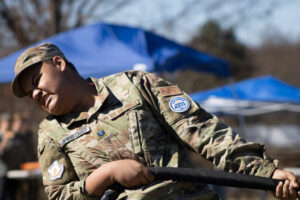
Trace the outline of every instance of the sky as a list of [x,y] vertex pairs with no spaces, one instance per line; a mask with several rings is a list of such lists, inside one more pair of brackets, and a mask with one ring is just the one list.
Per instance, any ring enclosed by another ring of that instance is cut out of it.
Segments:
[[[223,5],[217,5],[215,9],[210,9],[213,5],[212,1],[204,0],[197,0],[202,3],[198,3],[186,10],[184,15],[179,15],[188,3],[197,2],[194,0],[139,0],[123,8],[113,15],[104,18],[104,22],[140,27],[151,31],[181,43],[187,42],[208,19],[214,19],[219,21],[221,26],[225,28],[234,27],[237,38],[243,43],[249,46],[258,46],[267,35],[271,36],[278,34],[284,36],[292,41],[300,40],[300,26],[298,25],[300,21],[300,0],[271,0],[257,1],[251,0],[242,2],[237,0],[232,0],[222,1]],[[175,18],[177,22],[168,27],[160,23],[166,19],[173,19]],[[244,7],[244,12],[238,14],[239,9]],[[280,2],[275,4],[274,2]]]
[[264,33],[268,31],[272,36],[272,29],[274,32],[278,32],[292,41],[299,40],[300,38],[300,25],[299,27],[300,19],[300,11],[299,13],[300,5],[300,1],[292,1],[292,3],[287,4],[283,4],[279,7],[273,10],[273,12],[271,16],[267,18],[262,21],[258,20],[254,20],[248,23],[244,26],[239,27],[236,32],[238,38],[242,41],[247,44],[254,45],[259,45],[263,37]]

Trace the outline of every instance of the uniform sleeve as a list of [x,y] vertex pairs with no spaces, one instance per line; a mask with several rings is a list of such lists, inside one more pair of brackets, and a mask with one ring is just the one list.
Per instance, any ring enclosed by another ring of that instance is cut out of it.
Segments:
[[85,180],[79,180],[73,168],[72,164],[67,156],[55,143],[52,139],[44,135],[43,130],[39,129],[39,133],[38,156],[41,170],[42,170],[43,179],[43,183],[45,187],[45,191],[47,195],[50,200],[63,200],[67,199],[74,200],[99,199],[99,197],[92,196],[88,194],[85,190]]
[[[226,171],[267,177],[271,177],[276,167],[272,159],[268,158],[265,153],[265,149],[264,145],[257,143],[249,142],[243,139],[227,125],[223,123],[215,116],[206,112],[178,87],[150,73],[136,72],[131,78],[138,86],[143,96],[155,111],[157,115],[165,125],[178,139],[182,144],[200,154],[206,159],[210,161],[219,168]],[[180,103],[184,102],[185,104],[180,110]],[[178,105],[179,109],[175,109]]]

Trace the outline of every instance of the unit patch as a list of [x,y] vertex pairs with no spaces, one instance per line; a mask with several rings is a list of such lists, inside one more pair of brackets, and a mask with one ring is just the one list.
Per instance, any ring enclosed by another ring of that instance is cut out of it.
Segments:
[[188,110],[190,106],[190,102],[185,98],[180,96],[176,96],[178,97],[173,97],[169,102],[169,106],[171,110],[175,112],[180,113],[184,112]]
[[59,164],[57,160],[55,161],[51,164],[51,165],[48,170],[49,175],[49,179],[53,181],[61,178],[64,170],[64,166],[63,164]]

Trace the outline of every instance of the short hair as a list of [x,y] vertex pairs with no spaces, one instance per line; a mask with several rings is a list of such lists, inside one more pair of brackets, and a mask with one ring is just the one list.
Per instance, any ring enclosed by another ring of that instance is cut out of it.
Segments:
[[[72,63],[67,60],[63,60],[66,62],[67,66],[78,74],[79,74],[77,70],[73,64],[74,63]],[[47,62],[45,63],[53,64],[53,61],[51,57],[50,59],[48,59],[46,60],[41,62]]]
[[73,70],[78,73],[78,72],[74,65],[72,65],[74,64],[68,61],[66,61],[67,66],[68,66]]

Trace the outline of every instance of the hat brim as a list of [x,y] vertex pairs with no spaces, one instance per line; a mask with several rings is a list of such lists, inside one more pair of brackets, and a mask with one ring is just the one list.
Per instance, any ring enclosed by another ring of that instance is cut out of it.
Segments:
[[23,88],[20,83],[20,79],[22,75],[23,75],[25,71],[29,69],[31,67],[37,64],[38,63],[42,62],[43,61],[38,61],[34,63],[33,63],[22,70],[21,70],[18,74],[14,79],[11,86],[11,89],[14,95],[18,97],[23,97],[27,96],[27,93],[25,93]]

